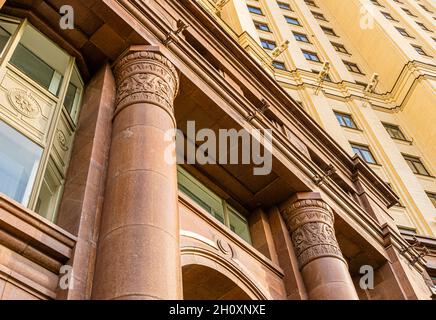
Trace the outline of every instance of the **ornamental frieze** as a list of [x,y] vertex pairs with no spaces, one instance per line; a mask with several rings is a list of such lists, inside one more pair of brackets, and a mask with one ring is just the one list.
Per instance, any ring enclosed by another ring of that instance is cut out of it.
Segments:
[[41,109],[37,101],[33,97],[30,92],[22,89],[14,88],[16,89],[11,89],[8,93],[8,98],[11,104],[17,112],[18,112],[22,115],[28,118],[34,118],[38,117],[41,113]]

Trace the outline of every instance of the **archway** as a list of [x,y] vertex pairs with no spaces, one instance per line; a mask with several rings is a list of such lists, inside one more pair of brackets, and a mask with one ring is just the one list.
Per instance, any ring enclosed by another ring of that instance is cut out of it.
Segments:
[[182,268],[183,282],[183,295],[185,300],[251,300],[250,296],[233,281],[223,274],[218,271],[203,265],[191,264],[192,265],[187,265]]

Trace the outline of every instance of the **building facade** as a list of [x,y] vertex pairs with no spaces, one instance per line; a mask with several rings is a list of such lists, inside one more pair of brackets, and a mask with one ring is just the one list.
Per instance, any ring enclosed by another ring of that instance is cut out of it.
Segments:
[[[73,0],[66,6],[59,1],[0,0],[0,299],[431,299],[435,297],[436,249],[436,179],[431,175],[436,171],[434,69],[434,7],[429,1],[381,1],[349,0],[299,1],[117,0]],[[223,146],[212,150],[211,137],[221,137],[222,130],[241,133],[234,141],[229,133]],[[248,142],[253,158],[243,162],[244,142]],[[262,164],[272,170],[258,172]]]

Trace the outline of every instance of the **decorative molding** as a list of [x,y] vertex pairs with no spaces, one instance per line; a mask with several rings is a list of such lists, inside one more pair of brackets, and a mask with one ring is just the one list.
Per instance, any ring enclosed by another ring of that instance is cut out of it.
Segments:
[[217,239],[217,246],[220,251],[227,257],[233,260],[235,252],[230,244],[226,241],[221,239]]
[[119,60],[115,67],[115,77],[117,86],[116,109],[116,115],[124,108],[130,105],[135,104],[144,103],[157,105],[163,108],[173,116],[173,103],[178,91],[179,83],[179,79],[176,69],[170,61],[158,52],[148,51],[143,50],[141,51],[131,52]]
[[26,117],[31,119],[36,118],[41,114],[41,108],[35,98],[31,94],[31,93],[25,90],[17,88],[15,88],[8,91],[8,98],[11,104],[17,112]]
[[177,29],[174,31],[170,31],[167,35],[165,39],[162,43],[166,46],[167,46],[173,42],[178,42],[178,38],[179,34],[183,33],[189,26],[183,21],[179,19],[177,22]]
[[65,135],[61,130],[57,129],[56,134],[57,140],[61,149],[64,151],[68,151],[69,149],[68,145],[67,144],[67,139]]
[[327,178],[331,176],[335,173],[336,173],[336,168],[334,168],[333,164],[329,164],[327,168],[324,170],[322,175],[316,174],[312,177],[312,179],[317,186],[319,186],[325,182]]
[[316,259],[329,256],[339,258],[345,262],[335,236],[334,227],[334,215],[331,209],[326,203],[321,200],[298,200],[281,211],[291,236],[291,237],[299,263],[301,269],[310,262]]

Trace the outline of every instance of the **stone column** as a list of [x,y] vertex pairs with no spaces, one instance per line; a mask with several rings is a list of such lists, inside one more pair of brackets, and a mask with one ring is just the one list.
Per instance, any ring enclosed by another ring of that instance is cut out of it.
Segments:
[[175,148],[175,141],[166,142],[165,134],[170,130],[175,129],[173,102],[178,90],[179,80],[177,72],[171,62],[158,52],[157,47],[143,46],[134,46],[117,61],[114,70],[117,88],[116,108],[113,121],[113,130],[109,162],[109,166],[99,240],[92,298],[97,299],[182,299],[182,289],[179,238],[179,219],[177,203],[177,169],[175,163],[171,163],[164,158],[168,148]]
[[318,194],[312,193],[300,193],[293,197],[281,207],[281,212],[291,236],[293,244],[309,299],[314,300],[345,300],[359,299],[348,270],[347,264],[343,257],[335,236],[334,227],[334,215],[332,209],[322,200]]

